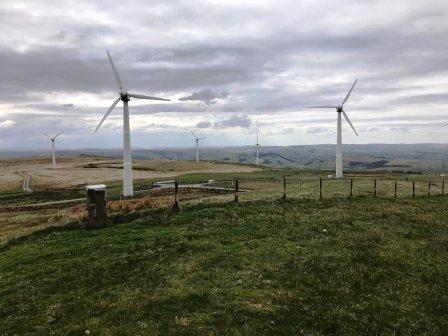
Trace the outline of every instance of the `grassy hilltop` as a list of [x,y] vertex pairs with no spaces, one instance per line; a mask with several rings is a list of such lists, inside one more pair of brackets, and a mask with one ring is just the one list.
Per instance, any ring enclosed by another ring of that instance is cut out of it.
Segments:
[[167,215],[162,211],[130,214],[124,222],[99,230],[57,229],[35,233],[21,241],[6,246],[0,253],[0,334],[83,334],[88,330],[94,335],[148,334],[153,335],[269,335],[391,334],[408,335],[414,334],[443,335],[448,329],[448,231],[446,197],[437,196],[411,199],[387,199],[368,197],[350,199],[249,202],[239,206],[231,204],[193,206],[177,215]]

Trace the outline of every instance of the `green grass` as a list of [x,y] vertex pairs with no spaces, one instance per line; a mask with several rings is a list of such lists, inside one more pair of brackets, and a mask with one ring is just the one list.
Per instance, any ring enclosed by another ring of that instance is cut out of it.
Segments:
[[21,190],[18,190],[0,193],[0,207],[3,206],[24,205],[29,204],[57,201],[73,199],[85,197],[85,187],[79,188],[75,188],[52,190],[38,190],[28,193]]
[[381,334],[412,335],[418,334],[443,335],[448,329],[448,233],[446,198],[386,199],[365,197],[356,199],[306,200],[279,202],[251,202],[240,205],[198,205],[173,216],[154,212],[130,222],[90,231],[63,228],[34,234],[0,252],[0,329],[2,334],[56,334],[79,335],[90,329],[91,334],[116,335],[139,334],[162,335],[375,335]]

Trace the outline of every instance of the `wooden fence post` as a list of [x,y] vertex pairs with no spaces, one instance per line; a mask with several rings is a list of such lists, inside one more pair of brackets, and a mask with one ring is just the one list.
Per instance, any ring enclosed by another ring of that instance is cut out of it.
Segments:
[[179,192],[178,182],[176,178],[174,181],[174,202],[171,208],[171,212],[173,213],[177,213],[180,212],[180,209],[178,201],[178,190]]
[[88,229],[101,227],[105,224],[107,219],[106,212],[106,185],[102,184],[98,185],[90,185],[86,186],[87,198],[87,214],[88,212],[87,224],[86,226]]
[[394,197],[397,198],[397,181],[395,181],[394,188]]
[[323,190],[323,183],[322,178],[319,178],[319,184],[320,188],[319,197],[321,200],[323,197],[322,188]]
[[442,183],[442,196],[444,196],[445,186],[445,180],[443,180]]
[[415,181],[412,182],[413,195],[411,196],[415,197],[416,196],[415,191]]
[[354,197],[353,196],[353,178],[351,178],[350,181],[350,198]]
[[431,181],[429,181],[428,184],[428,196],[431,196]]
[[374,196],[377,196],[377,181],[378,180],[374,179]]
[[286,200],[286,176],[283,176],[283,200]]
[[238,194],[239,188],[239,180],[237,176],[234,181],[234,185],[235,189],[234,194],[234,200],[235,204],[238,204],[239,202]]

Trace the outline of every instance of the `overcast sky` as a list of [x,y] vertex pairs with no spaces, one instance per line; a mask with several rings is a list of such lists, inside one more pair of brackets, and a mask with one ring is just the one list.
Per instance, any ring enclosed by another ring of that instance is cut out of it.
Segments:
[[255,123],[260,125],[262,145],[287,145],[335,143],[336,113],[332,110],[308,110],[310,104],[340,104],[356,77],[359,81],[345,107],[359,134],[357,138],[347,124],[343,123],[343,143],[379,143],[448,142],[448,128],[440,128],[448,119],[448,1],[315,1],[116,1],[21,1],[0,1],[0,149],[33,149],[49,147],[41,133],[65,133],[58,140],[58,148],[122,147],[122,103],[118,104],[98,133],[92,132],[119,93],[105,53],[109,50],[127,89],[133,92],[169,98],[171,103],[131,99],[130,106],[133,147],[191,146],[193,142],[190,129],[207,138],[203,145],[242,145],[255,143]]

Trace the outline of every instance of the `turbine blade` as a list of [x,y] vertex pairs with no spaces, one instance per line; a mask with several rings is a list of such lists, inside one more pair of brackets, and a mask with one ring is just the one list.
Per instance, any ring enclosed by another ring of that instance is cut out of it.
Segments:
[[310,109],[313,108],[337,108],[337,106],[312,106],[310,107],[306,107]]
[[128,93],[129,96],[135,98],[142,99],[157,100],[166,101],[170,101],[170,99],[161,98],[150,96],[139,94]]
[[104,121],[112,111],[119,101],[121,100],[121,96],[119,96],[113,103],[110,107],[105,114],[97,127],[94,132],[97,132],[100,127]]
[[351,122],[348,116],[343,109],[342,112],[344,116],[344,117],[351,127],[356,135],[358,136],[358,134]]
[[448,123],[445,124],[439,127],[442,128],[448,126]]
[[63,133],[64,132],[61,132],[59,133],[55,136],[52,138],[55,139]]
[[48,135],[45,133],[41,133],[49,139],[52,140],[52,138]]
[[344,100],[341,105],[343,106],[347,101],[353,89],[356,84],[358,79],[357,78],[349,91],[346,96]]
[[198,140],[206,139],[208,137],[200,137],[202,138],[198,138]]
[[195,139],[197,139],[196,135],[191,131],[191,133]]
[[118,86],[120,90],[123,90],[123,86],[117,70],[108,51],[107,50],[107,55],[111,65],[114,75],[115,78]]

